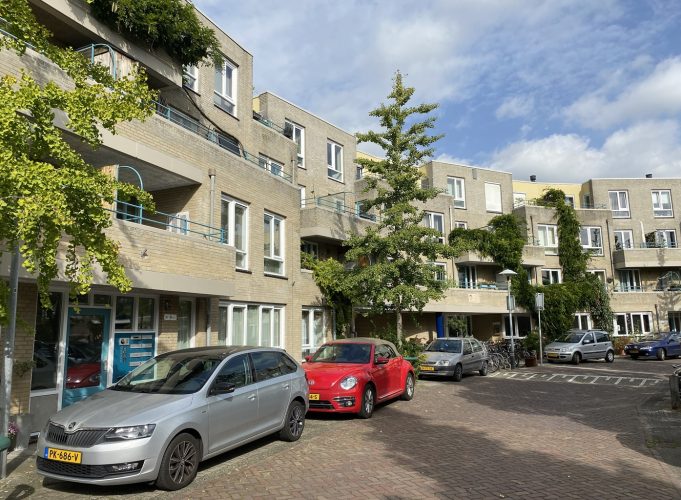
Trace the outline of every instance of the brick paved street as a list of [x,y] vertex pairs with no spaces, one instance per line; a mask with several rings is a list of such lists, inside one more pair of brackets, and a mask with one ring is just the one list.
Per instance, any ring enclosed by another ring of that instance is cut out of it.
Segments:
[[669,411],[667,377],[675,360],[661,363],[618,359],[615,364],[589,363],[580,366],[550,365],[498,373],[488,377],[468,376],[459,384],[448,381],[420,381],[413,402],[397,401],[379,408],[372,419],[365,421],[335,416],[309,417],[303,438],[293,445],[270,438],[203,464],[196,482],[180,492],[169,494],[144,485],[102,489],[41,480],[24,465],[0,487],[0,494],[10,498],[114,498],[118,497],[198,499],[233,498],[514,498],[639,498],[664,499],[681,498],[681,434],[676,431],[681,415]]

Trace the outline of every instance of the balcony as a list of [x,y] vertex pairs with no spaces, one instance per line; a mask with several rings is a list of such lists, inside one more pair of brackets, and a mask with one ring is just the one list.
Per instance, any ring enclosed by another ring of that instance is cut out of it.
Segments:
[[613,253],[613,262],[616,269],[639,268],[662,268],[669,267],[676,268],[681,267],[681,248],[674,246],[658,246],[649,243],[641,248],[630,248],[615,250]]
[[424,307],[424,312],[443,312],[469,314],[508,314],[506,302],[507,294],[505,290],[456,288],[446,289],[445,296],[439,302],[430,302]]
[[351,233],[356,233],[376,222],[377,216],[373,214],[364,212],[358,212],[353,208],[345,204],[344,199],[334,197],[335,195],[304,199],[302,204],[301,211],[301,225],[300,234],[301,238],[313,239],[318,238],[336,241],[345,241]]
[[[535,267],[539,267],[544,266],[546,261],[545,256],[545,248],[540,246],[527,245],[523,247],[522,258],[522,263],[524,266]],[[463,253],[454,259],[455,263],[460,264],[494,265],[497,265],[490,257],[483,257],[476,251],[468,251]]]

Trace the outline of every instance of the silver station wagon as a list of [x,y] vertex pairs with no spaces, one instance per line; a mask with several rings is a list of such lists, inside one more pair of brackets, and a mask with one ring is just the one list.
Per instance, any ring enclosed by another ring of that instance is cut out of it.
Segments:
[[179,350],[159,355],[138,367],[112,386],[53,415],[40,435],[37,446],[37,469],[40,474],[51,478],[82,483],[106,485],[153,481],[161,489],[176,490],[188,485],[195,478],[200,461],[275,432],[284,440],[295,441],[302,435],[308,405],[308,387],[303,368],[282,349],[238,346],[222,346]]
[[572,329],[555,341],[546,346],[544,351],[546,357],[549,362],[556,361],[566,361],[575,364],[579,364],[582,360],[591,359],[602,359],[611,364],[614,360],[614,349],[607,332],[599,330],[584,330]]

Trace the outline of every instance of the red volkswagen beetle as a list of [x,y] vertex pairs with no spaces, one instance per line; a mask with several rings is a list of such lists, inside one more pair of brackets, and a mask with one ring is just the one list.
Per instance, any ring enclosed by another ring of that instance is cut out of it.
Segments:
[[350,338],[324,343],[313,355],[306,358],[307,362],[303,364],[309,384],[309,411],[355,413],[362,418],[370,418],[376,404],[397,397],[407,400],[413,399],[415,384],[414,370],[411,363],[403,358],[392,343],[384,340],[371,338]]

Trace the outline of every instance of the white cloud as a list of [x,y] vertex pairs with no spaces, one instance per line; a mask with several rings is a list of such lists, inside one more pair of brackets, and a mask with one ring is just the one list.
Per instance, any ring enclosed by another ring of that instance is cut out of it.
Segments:
[[609,136],[600,148],[592,146],[588,138],[574,134],[556,135],[533,141],[522,141],[514,143],[494,153],[490,163],[492,168],[509,171],[518,179],[527,179],[532,174],[536,174],[541,182],[582,182],[590,178],[607,177],[642,177],[647,173],[652,173],[656,177],[678,177],[681,166],[681,131],[678,122],[670,120],[644,122],[626,129],[619,130]]
[[495,114],[498,119],[511,118],[518,118],[528,116],[533,112],[534,104],[534,98],[531,96],[511,96],[505,100],[496,110]]

